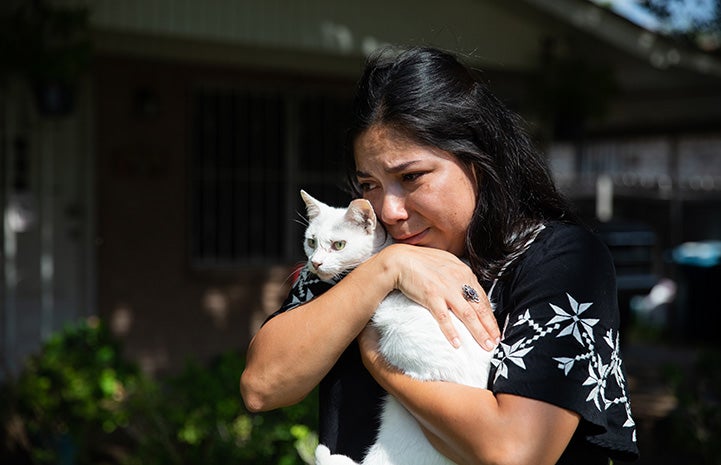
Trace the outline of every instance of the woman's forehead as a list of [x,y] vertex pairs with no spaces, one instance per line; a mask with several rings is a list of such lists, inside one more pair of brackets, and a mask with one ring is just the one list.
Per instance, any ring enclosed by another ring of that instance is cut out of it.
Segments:
[[362,151],[364,155],[368,153],[373,154],[378,152],[397,151],[402,150],[410,145],[413,145],[410,139],[399,131],[383,125],[373,125],[356,138],[354,146],[356,153]]
[[356,167],[361,173],[370,170],[381,170],[386,172],[393,173],[406,170],[414,165],[425,161],[454,160],[454,156],[438,148],[421,145],[413,141],[398,131],[384,127],[373,126],[359,136],[354,143],[354,152]]

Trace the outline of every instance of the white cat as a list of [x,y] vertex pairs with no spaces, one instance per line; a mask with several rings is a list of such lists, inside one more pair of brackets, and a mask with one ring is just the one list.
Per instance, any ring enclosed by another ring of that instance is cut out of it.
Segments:
[[[463,324],[453,316],[455,326],[461,340],[461,348],[454,349],[442,333],[437,322],[428,310],[409,299],[399,291],[394,291],[383,300],[371,319],[380,334],[379,350],[388,362],[410,376],[420,380],[444,380],[486,389],[492,355],[477,344]],[[308,258],[308,268],[325,281],[349,271],[393,241],[377,221],[371,205],[366,199],[353,200],[347,208],[331,207],[300,191],[306,205],[309,222],[305,235],[304,249]],[[362,465],[447,465],[453,463],[434,449],[426,439],[414,418],[394,397],[387,395],[384,401],[379,429],[375,443],[369,448]],[[353,460],[343,455],[332,455],[326,446],[320,444],[316,450],[316,465],[358,465]]]

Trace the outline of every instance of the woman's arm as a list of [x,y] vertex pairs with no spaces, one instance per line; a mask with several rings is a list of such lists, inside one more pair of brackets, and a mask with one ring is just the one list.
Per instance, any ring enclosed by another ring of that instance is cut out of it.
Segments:
[[528,464],[539,465],[555,463],[565,449],[580,421],[576,413],[544,402],[508,394],[493,395],[491,391],[453,383],[420,381],[413,379],[390,367],[377,351],[377,334],[374,329],[368,327],[359,337],[364,363],[379,383],[405,406],[417,420],[429,440],[435,448],[458,464]]
[[[449,311],[453,311],[468,327],[477,340],[492,346],[500,334],[489,304],[470,268],[450,253],[434,249],[399,244],[388,247],[358,267],[325,293],[293,310],[277,316],[265,324],[252,340],[248,350],[245,370],[241,377],[241,392],[247,408],[252,411],[262,411],[290,405],[302,400],[320,381],[331,368],[345,349],[364,328],[380,302],[394,288],[431,310],[449,341],[457,340],[456,332],[449,317]],[[478,289],[484,299],[479,303],[465,302],[460,288],[467,283]]]
[[246,366],[241,378],[240,388],[246,407],[251,411],[265,411],[294,404],[303,399],[320,381],[335,363],[345,349],[361,331],[382,299],[392,290],[393,277],[380,256],[376,255],[350,273],[340,282],[318,297],[292,310],[281,314],[268,321],[253,338],[247,351]]

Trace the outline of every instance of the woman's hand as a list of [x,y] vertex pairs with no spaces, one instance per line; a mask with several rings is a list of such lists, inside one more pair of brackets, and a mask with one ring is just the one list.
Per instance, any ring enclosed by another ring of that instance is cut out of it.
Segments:
[[362,359],[366,369],[373,374],[377,370],[376,366],[391,369],[391,367],[379,351],[379,332],[369,323],[357,338]]
[[[395,277],[394,288],[399,290],[408,297],[428,309],[438,322],[442,332],[455,347],[460,346],[460,340],[450,317],[450,312],[456,315],[469,330],[479,344],[487,350],[492,350],[500,340],[500,332],[489,301],[472,270],[456,256],[443,250],[399,244],[393,244],[380,252]],[[464,296],[463,285],[468,285],[477,291],[479,302],[468,301]]]

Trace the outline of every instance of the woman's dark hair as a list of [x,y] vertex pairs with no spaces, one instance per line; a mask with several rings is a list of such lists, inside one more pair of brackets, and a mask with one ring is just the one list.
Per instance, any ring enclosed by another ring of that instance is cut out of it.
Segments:
[[[466,238],[468,257],[474,271],[480,279],[490,281],[498,276],[504,264],[521,251],[535,227],[549,220],[569,220],[571,216],[568,205],[556,189],[549,173],[544,156],[535,149],[523,127],[521,119],[493,95],[474,70],[462,64],[454,55],[433,48],[413,48],[399,52],[385,50],[370,57],[357,89],[349,134],[349,155],[355,139],[373,125],[381,125],[391,128],[418,144],[439,148],[452,154],[475,171],[479,184],[477,204]],[[356,196],[361,194],[353,173],[349,173],[349,180]]]

